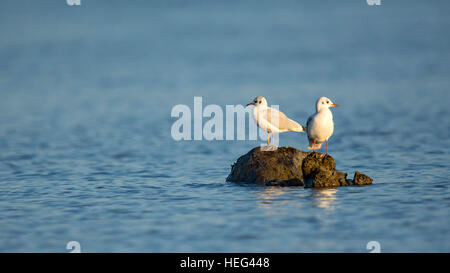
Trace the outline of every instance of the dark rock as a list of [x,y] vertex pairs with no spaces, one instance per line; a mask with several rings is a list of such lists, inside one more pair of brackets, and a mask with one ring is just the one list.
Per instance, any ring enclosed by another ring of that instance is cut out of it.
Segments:
[[293,178],[289,179],[280,181],[278,180],[270,181],[266,181],[265,184],[267,186],[283,186],[281,187],[290,186],[304,186],[304,183],[297,178]]
[[347,174],[340,172],[336,170],[336,164],[334,160],[331,156],[313,152],[308,155],[303,161],[302,167],[303,173],[305,180],[305,187],[314,187],[318,188],[325,187],[335,187],[348,185],[346,180]]
[[[289,184],[303,185],[302,161],[309,153],[287,146],[285,147],[281,147],[273,151],[262,151],[260,147],[256,147],[246,154],[240,157],[234,165],[233,163],[231,172],[227,178],[227,181],[254,183],[264,185]],[[292,179],[297,179],[297,182],[289,181]]]
[[286,147],[281,147],[275,150],[265,151],[258,147],[253,149],[246,154],[240,157],[232,167],[231,172],[227,178],[227,181],[237,182],[254,183],[267,186],[300,186],[320,188],[325,187],[333,187],[353,185],[365,185],[372,184],[372,179],[366,175],[356,172],[353,180],[347,179],[347,174],[336,170],[336,164],[334,160],[331,156],[315,152],[305,152],[288,146]]
[[364,185],[368,185],[372,184],[372,179],[366,175],[358,172],[359,171],[356,171],[354,177],[353,181],[353,185],[359,185],[357,186]]

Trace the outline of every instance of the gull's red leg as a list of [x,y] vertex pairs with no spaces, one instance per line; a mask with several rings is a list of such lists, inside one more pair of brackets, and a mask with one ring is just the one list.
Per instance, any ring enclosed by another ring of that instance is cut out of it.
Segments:
[[269,146],[270,142],[269,139],[270,141],[270,132],[268,132],[267,146]]
[[326,155],[328,155],[328,139],[326,142]]
[[315,152],[316,142],[315,138],[314,140],[313,148],[313,152]]

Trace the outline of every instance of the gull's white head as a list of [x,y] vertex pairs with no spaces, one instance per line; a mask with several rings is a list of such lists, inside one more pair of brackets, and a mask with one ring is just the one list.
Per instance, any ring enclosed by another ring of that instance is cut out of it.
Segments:
[[316,103],[316,111],[318,112],[323,109],[333,107],[337,107],[338,105],[334,103],[329,99],[326,97],[322,97],[318,99]]
[[257,97],[251,102],[247,104],[247,106],[251,105],[255,105],[253,106],[258,107],[260,105],[267,106],[267,101],[263,96],[259,96]]

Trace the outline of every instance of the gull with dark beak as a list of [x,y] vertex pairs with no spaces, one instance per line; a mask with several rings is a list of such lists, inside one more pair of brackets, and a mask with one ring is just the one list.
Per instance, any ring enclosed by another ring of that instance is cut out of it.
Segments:
[[326,155],[328,155],[328,140],[332,135],[334,130],[334,126],[333,117],[330,107],[337,107],[338,105],[334,103],[329,99],[325,97],[322,97],[317,100],[316,105],[316,113],[309,117],[307,121],[307,134],[309,142],[308,149],[312,149],[314,151],[321,148],[323,142],[326,142]]
[[270,143],[270,133],[272,133],[272,145],[274,145],[274,140],[273,133],[280,133],[289,131],[302,132],[306,131],[306,127],[302,126],[296,122],[290,119],[282,112],[268,106],[266,99],[262,96],[258,96],[251,102],[247,104],[247,106],[252,105],[256,106],[254,107],[253,114],[256,122],[259,127],[267,132],[268,136],[267,145],[271,144]]

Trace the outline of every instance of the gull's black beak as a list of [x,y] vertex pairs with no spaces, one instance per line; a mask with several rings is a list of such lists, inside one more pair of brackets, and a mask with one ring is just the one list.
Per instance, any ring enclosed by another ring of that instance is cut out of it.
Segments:
[[253,102],[248,103],[246,106],[253,105],[255,105],[255,103]]

